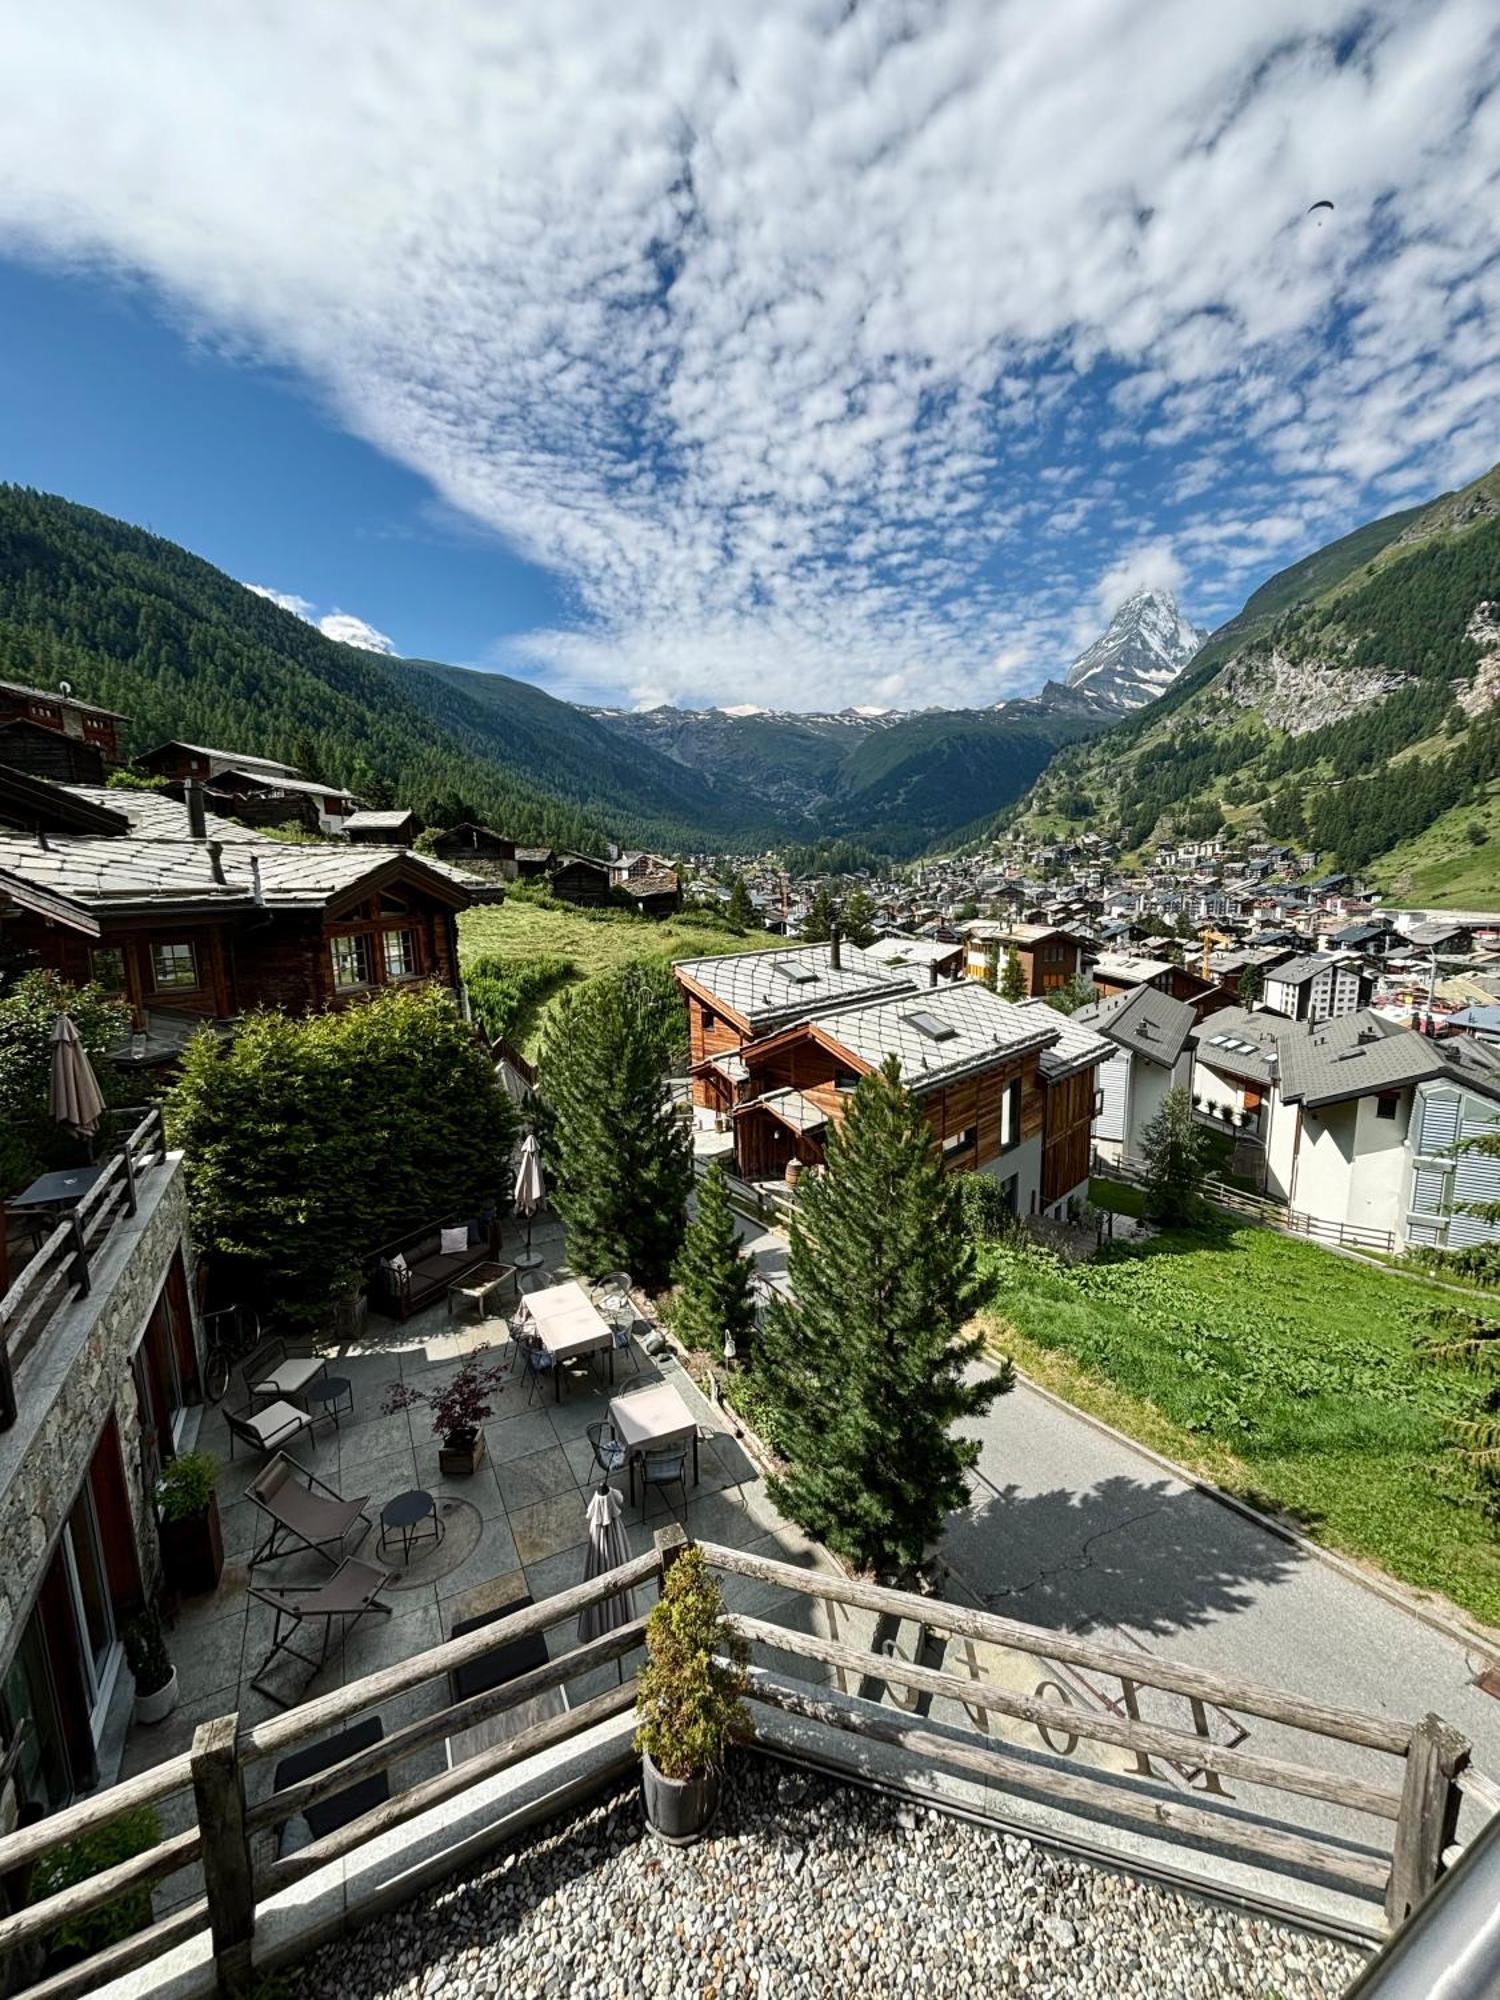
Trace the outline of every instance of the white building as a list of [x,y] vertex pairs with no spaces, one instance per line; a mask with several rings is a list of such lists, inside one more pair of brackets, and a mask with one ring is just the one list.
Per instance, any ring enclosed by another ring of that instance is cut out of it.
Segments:
[[1145,1128],[1160,1109],[1171,1088],[1189,1083],[1193,1059],[1189,1038],[1196,1018],[1192,1006],[1150,986],[1139,986],[1128,992],[1108,997],[1079,1010],[1072,1018],[1114,1044],[1114,1056],[1097,1072],[1102,1101],[1095,1125],[1095,1148],[1103,1159],[1115,1161],[1139,1160]]
[[1294,1020],[1318,1022],[1355,1013],[1369,1004],[1374,984],[1357,953],[1344,953],[1308,954],[1288,961],[1267,974],[1263,996],[1265,1008]]

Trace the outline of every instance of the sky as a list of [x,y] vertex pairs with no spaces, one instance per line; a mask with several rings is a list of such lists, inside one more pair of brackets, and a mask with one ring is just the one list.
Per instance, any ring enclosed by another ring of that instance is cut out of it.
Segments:
[[1061,671],[1133,588],[1171,588],[1197,623],[1218,623],[1268,574],[1360,523],[1479,475],[1500,455],[1500,16],[1491,0],[1270,0],[1210,7],[1191,0],[546,0],[188,5],[182,0],[54,0],[10,15],[0,79],[0,473],[153,526],[353,643],[518,673],[566,697],[628,705],[975,705],[1027,692]]

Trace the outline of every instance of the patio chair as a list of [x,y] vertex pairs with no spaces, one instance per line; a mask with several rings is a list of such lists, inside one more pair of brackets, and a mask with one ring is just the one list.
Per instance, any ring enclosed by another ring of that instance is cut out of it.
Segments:
[[528,1407],[532,1402],[539,1387],[551,1380],[556,1367],[555,1357],[538,1342],[535,1346],[525,1344],[521,1349],[528,1375]]
[[688,1499],[686,1475],[687,1451],[679,1447],[649,1449],[642,1453],[639,1462],[642,1491],[641,1519],[646,1519],[649,1492],[654,1487],[663,1491],[665,1504],[669,1511],[674,1511],[665,1496],[665,1489],[673,1485],[681,1486],[683,1499],[683,1514],[685,1519]]
[[591,1286],[591,1298],[596,1307],[607,1316],[615,1312],[625,1310],[634,1314],[634,1307],[631,1298],[631,1279],[629,1273],[622,1271],[615,1271],[606,1274]]
[[[285,1453],[278,1452],[247,1487],[246,1497],[268,1521],[266,1537],[249,1558],[252,1567],[299,1548],[315,1551],[335,1566],[358,1547],[370,1530],[371,1522],[365,1511],[369,1495],[348,1501]],[[344,1546],[349,1531],[359,1521],[364,1525],[351,1547]]]
[[243,1365],[243,1376],[246,1392],[252,1403],[258,1399],[283,1400],[301,1397],[310,1382],[327,1371],[327,1357],[289,1351],[285,1339],[277,1337],[260,1346]]
[[628,1316],[610,1317],[611,1337],[611,1348],[614,1354],[622,1354],[630,1359],[633,1370],[639,1375],[640,1363],[631,1335],[634,1314]]
[[[314,1676],[325,1663],[334,1618],[345,1620],[344,1635],[370,1610],[389,1616],[393,1608],[379,1600],[379,1593],[390,1580],[392,1572],[350,1556],[321,1585],[298,1588],[275,1588],[250,1584],[248,1595],[274,1611],[272,1644],[250,1685],[269,1699],[286,1708],[295,1704],[264,1680],[281,1654],[288,1653],[310,1667]],[[306,1621],[323,1620],[323,1640],[317,1657],[299,1650],[292,1642]]]
[[[277,1854],[287,1845],[293,1827],[302,1822],[310,1841],[318,1841],[387,1801],[391,1797],[388,1771],[379,1771],[355,1780],[349,1787],[312,1804],[277,1827]],[[339,1733],[298,1750],[276,1764],[273,1791],[281,1791],[316,1776],[382,1740],[383,1727],[379,1716],[364,1718]],[[293,1847],[308,1844],[296,1840]]]
[[541,1269],[520,1272],[517,1282],[518,1292],[523,1299],[530,1294],[550,1288],[555,1281],[551,1274]]
[[585,1426],[596,1466],[607,1477],[626,1468],[629,1460],[629,1448],[617,1438],[613,1425],[607,1419]]
[[512,1344],[510,1359],[510,1372],[513,1376],[520,1366],[523,1349],[539,1346],[539,1338],[529,1317],[523,1309],[508,1323]]
[[313,1419],[308,1412],[285,1401],[276,1401],[257,1411],[250,1403],[236,1412],[226,1407],[223,1412],[229,1433],[231,1460],[237,1440],[264,1454],[285,1445],[305,1432],[312,1432]]

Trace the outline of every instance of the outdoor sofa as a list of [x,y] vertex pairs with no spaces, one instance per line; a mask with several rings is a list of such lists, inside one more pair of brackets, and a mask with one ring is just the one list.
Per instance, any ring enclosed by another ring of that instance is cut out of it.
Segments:
[[[450,1217],[416,1231],[380,1249],[367,1268],[367,1291],[372,1308],[401,1321],[434,1301],[445,1297],[448,1289],[479,1266],[496,1258],[501,1240],[498,1220],[493,1208],[481,1215]],[[463,1248],[456,1247],[455,1236],[463,1231]]]

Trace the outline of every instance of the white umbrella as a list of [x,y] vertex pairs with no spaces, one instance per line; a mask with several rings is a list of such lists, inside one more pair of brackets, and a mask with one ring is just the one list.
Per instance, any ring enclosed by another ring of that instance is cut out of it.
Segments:
[[[586,1582],[624,1565],[629,1559],[629,1549],[622,1519],[624,1502],[607,1482],[600,1485],[589,1502],[586,1515],[588,1532],[585,1565]],[[584,1608],[580,1616],[578,1629],[579,1643],[586,1643],[630,1622],[634,1617],[632,1593],[628,1588]]]
[[52,1117],[84,1137],[92,1137],[105,1108],[102,1093],[76,1026],[66,1013],[60,1013],[52,1033],[49,1109]]
[[545,1185],[542,1169],[540,1149],[534,1133],[528,1133],[521,1148],[513,1195],[513,1204],[517,1212],[525,1216],[527,1228],[525,1250],[517,1255],[516,1263],[519,1268],[534,1268],[542,1262],[541,1254],[531,1250],[532,1218],[545,1199]]

